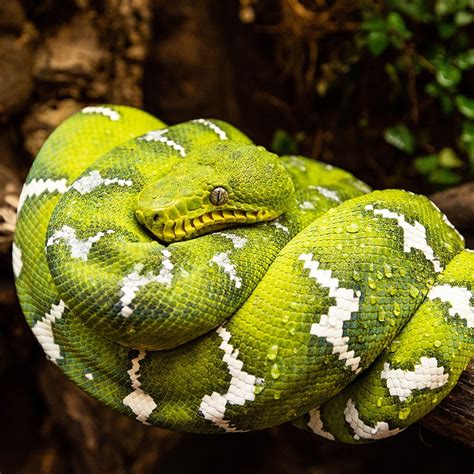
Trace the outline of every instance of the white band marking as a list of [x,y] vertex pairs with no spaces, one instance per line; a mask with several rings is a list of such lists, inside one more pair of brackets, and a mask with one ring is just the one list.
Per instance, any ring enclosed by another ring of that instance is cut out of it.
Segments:
[[164,258],[162,262],[162,267],[158,275],[154,275],[151,271],[144,275],[139,274],[145,265],[139,264],[135,265],[133,272],[123,278],[120,290],[122,294],[120,301],[122,305],[121,314],[123,317],[127,318],[133,314],[133,308],[129,305],[131,305],[138,291],[144,286],[152,282],[160,283],[168,286],[171,285],[173,276],[172,271],[174,267],[173,263],[170,261],[171,253],[165,249],[161,251]]
[[123,404],[130,408],[136,416],[136,419],[146,424],[149,417],[157,405],[151,396],[141,388],[141,383],[139,380],[140,376],[139,372],[140,368],[140,361],[144,359],[146,355],[146,351],[140,350],[137,356],[132,361],[132,367],[127,372],[130,377],[131,385],[134,391],[132,392],[123,399]]
[[89,253],[93,244],[99,241],[103,237],[114,233],[115,231],[110,229],[103,232],[101,231],[93,236],[83,240],[77,238],[75,229],[65,224],[60,230],[55,232],[47,241],[47,247],[55,244],[64,239],[70,247],[71,251],[71,257],[81,259],[87,261]]
[[110,120],[114,121],[118,121],[120,118],[120,113],[108,107],[98,106],[89,106],[82,109],[81,112],[85,114],[99,114],[109,118]]
[[66,177],[58,180],[46,179],[47,180],[39,179],[32,179],[29,183],[25,183],[23,187],[19,198],[17,214],[19,213],[22,207],[27,199],[32,197],[36,197],[46,192],[52,193],[56,192],[60,194],[64,194],[68,190],[67,181]]
[[66,308],[64,301],[60,300],[58,304],[52,304],[50,311],[40,320],[38,320],[32,328],[32,330],[47,356],[49,360],[50,360],[56,364],[58,360],[63,358],[61,355],[59,345],[54,342],[53,324],[62,317]]
[[234,248],[243,248],[247,242],[249,240],[248,239],[229,232],[217,232],[216,235],[218,235],[222,236],[231,240],[234,246]]
[[413,249],[417,249],[421,251],[427,260],[432,262],[435,272],[438,273],[443,270],[439,260],[434,256],[434,252],[430,245],[428,245],[426,237],[426,229],[419,221],[414,221],[413,225],[407,222],[404,215],[398,214],[386,209],[375,209],[371,204],[365,206],[365,210],[372,211],[374,215],[378,215],[388,219],[395,219],[399,227],[403,230],[404,248],[404,252],[408,253]]
[[272,225],[279,229],[288,234],[289,233],[289,229],[287,227],[280,223],[278,219],[276,219],[272,221],[271,220],[270,225]]
[[336,299],[336,304],[330,307],[327,314],[322,314],[319,323],[312,324],[310,332],[313,335],[324,338],[333,345],[333,354],[339,354],[339,360],[345,360],[345,365],[349,367],[354,371],[358,370],[360,362],[360,357],[354,357],[356,353],[348,348],[349,337],[343,335],[344,329],[343,325],[345,321],[349,321],[353,312],[357,312],[359,308],[359,298],[352,289],[340,288],[338,279],[331,276],[332,271],[319,269],[320,262],[312,260],[313,254],[301,254],[298,259],[304,261],[304,268],[310,270],[309,276],[317,281],[318,284],[325,288],[329,289],[329,296]]
[[20,247],[15,244],[17,243],[13,243],[12,246],[12,264],[15,278],[18,278],[20,276],[23,265],[22,256],[22,251]]
[[327,198],[340,203],[341,201],[340,197],[339,196],[336,191],[323,187],[319,186],[310,185],[309,188],[318,191],[318,193]]
[[367,426],[359,417],[359,413],[351,399],[348,399],[344,413],[346,422],[350,425],[355,434],[353,436],[355,440],[364,439],[373,439],[373,440],[386,438],[397,434],[403,430],[396,428],[390,431],[388,423],[384,422],[377,422],[375,427]]
[[222,252],[216,255],[212,258],[210,264],[214,263],[218,266],[222,268],[224,272],[228,274],[231,281],[234,281],[236,289],[242,287],[242,280],[237,274],[235,265],[230,262],[229,255],[230,250],[226,252]]
[[411,394],[413,390],[432,389],[440,388],[446,384],[450,375],[444,372],[444,367],[438,367],[438,362],[436,358],[420,357],[420,364],[414,365],[414,371],[398,369],[392,369],[389,363],[384,363],[384,368],[381,372],[381,378],[385,379],[391,396],[398,396],[403,403]]
[[457,315],[467,321],[467,325],[470,329],[474,327],[474,306],[471,305],[470,301],[474,295],[467,288],[461,287],[451,286],[447,283],[442,285],[437,285],[432,287],[427,296],[431,300],[439,299],[443,302],[446,302],[450,304],[449,315],[453,317]]
[[254,389],[256,384],[263,384],[263,380],[255,377],[242,370],[243,366],[243,362],[238,359],[239,351],[228,342],[232,336],[225,328],[221,326],[216,331],[222,341],[221,345],[218,347],[224,351],[223,363],[224,361],[227,365],[229,373],[232,377],[228,391],[223,395],[216,392],[204,396],[200,405],[200,411],[205,419],[212,421],[215,425],[223,429],[227,432],[233,432],[242,431],[230,425],[231,421],[224,419],[227,403],[243,406],[246,401],[253,401],[255,397]]
[[92,170],[89,174],[82,177],[75,181],[70,187],[74,189],[83,195],[89,193],[96,188],[102,185],[106,185],[117,184],[120,186],[132,186],[133,184],[132,180],[127,180],[116,178],[102,178],[100,172],[96,170]]
[[186,152],[183,146],[172,140],[164,136],[170,130],[166,129],[158,129],[160,130],[150,131],[145,136],[140,137],[141,140],[157,142],[163,143],[173,149],[179,153],[181,157],[185,157]]
[[302,210],[311,210],[315,209],[314,205],[312,202],[308,201],[303,201],[300,205],[299,203],[299,208]]
[[193,122],[202,124],[203,125],[207,127],[217,134],[220,140],[225,140],[229,139],[227,133],[210,120],[204,119],[200,118],[202,119],[197,119],[193,120]]
[[335,440],[334,435],[329,432],[324,430],[323,421],[322,423],[321,414],[319,408],[315,408],[309,411],[310,420],[308,421],[307,426],[316,434],[327,439],[331,440]]
[[464,238],[456,228],[449,220],[448,218],[439,208],[433,201],[429,201],[436,210],[440,213],[445,224],[449,227],[455,232],[462,242],[466,242]]

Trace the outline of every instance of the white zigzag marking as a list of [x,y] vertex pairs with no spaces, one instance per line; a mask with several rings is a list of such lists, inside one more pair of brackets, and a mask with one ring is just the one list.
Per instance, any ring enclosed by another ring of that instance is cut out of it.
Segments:
[[98,106],[89,106],[82,109],[80,113],[89,114],[99,114],[109,118],[110,120],[114,121],[118,121],[120,118],[120,113],[108,107]]
[[242,431],[230,425],[231,421],[224,419],[227,403],[243,406],[246,401],[253,401],[255,398],[254,390],[255,386],[263,384],[263,379],[258,378],[242,370],[243,366],[243,362],[238,359],[239,351],[232,346],[229,341],[232,336],[225,328],[221,326],[216,331],[219,336],[223,341],[219,347],[224,351],[223,361],[227,364],[229,373],[232,377],[228,391],[223,395],[213,391],[212,395],[204,395],[199,409],[205,419],[212,421],[215,425],[223,429],[228,432],[233,432]]
[[413,390],[432,389],[440,388],[446,384],[450,375],[444,372],[444,367],[438,367],[438,362],[436,358],[420,357],[420,364],[414,365],[414,371],[398,369],[392,369],[389,363],[384,363],[384,368],[381,372],[381,378],[386,380],[389,391],[391,396],[398,396],[403,403],[411,394]]
[[280,223],[278,219],[276,219],[272,221],[271,220],[270,224],[283,231],[288,234],[289,233],[289,229],[287,227]]
[[161,251],[165,258],[162,262],[162,267],[158,275],[154,275],[151,271],[144,275],[139,274],[145,265],[139,264],[135,265],[133,272],[122,279],[120,291],[123,293],[120,301],[122,305],[121,315],[126,318],[130,316],[133,312],[133,308],[130,307],[136,295],[140,288],[152,282],[160,283],[168,286],[171,285],[173,276],[172,271],[174,267],[173,263],[170,261],[171,253],[165,249]]
[[474,327],[474,307],[469,303],[473,296],[472,292],[463,287],[451,286],[447,283],[442,285],[437,285],[432,287],[427,296],[430,300],[439,299],[450,304],[449,315],[453,317],[457,315],[467,321],[467,325],[470,329]]
[[[32,197],[36,197],[46,192],[63,194],[71,188],[67,186],[67,178],[55,180],[47,178],[46,180],[42,179],[32,179],[29,183],[25,183],[19,198],[17,213],[18,215],[26,200]],[[117,184],[120,186],[130,186],[133,184],[131,180],[125,180],[117,178],[102,178],[98,171],[93,171],[88,175],[77,180],[71,187],[75,189],[82,194],[85,194],[91,191],[98,186],[103,184],[108,185],[113,184]]]
[[12,264],[15,278],[18,278],[20,276],[23,265],[22,256],[22,251],[20,247],[14,243],[12,245]]
[[146,134],[140,138],[141,140],[159,142],[164,144],[170,147],[179,153],[181,157],[185,157],[186,152],[183,146],[172,140],[164,136],[170,130],[166,129],[158,129],[160,130],[151,131]]
[[234,281],[236,288],[240,288],[242,284],[242,280],[237,274],[235,265],[230,262],[229,253],[231,252],[229,251],[225,252],[222,252],[216,255],[212,258],[210,264],[214,263],[218,266],[222,268],[224,272],[228,274],[231,281]]
[[47,241],[47,247],[55,244],[63,238],[70,247],[72,257],[82,259],[83,261],[87,261],[88,255],[93,244],[97,242],[103,237],[114,233],[115,231],[110,229],[103,232],[101,231],[95,235],[84,240],[78,239],[76,235],[76,230],[69,226],[64,225],[61,229],[53,234]]
[[313,203],[309,201],[305,201],[300,204],[299,203],[299,208],[303,210],[310,210],[315,209],[315,208]]
[[209,128],[218,135],[219,139],[222,140],[227,140],[228,136],[226,132],[219,127],[214,123],[209,120],[204,119],[200,118],[202,119],[197,119],[193,120],[193,122],[202,124],[203,125]]
[[445,224],[449,227],[455,232],[462,242],[466,242],[464,238],[455,227],[449,220],[447,216],[443,213],[435,203],[431,201],[429,201],[436,210],[440,213]]
[[405,216],[396,213],[386,209],[375,209],[371,204],[365,206],[365,210],[372,211],[374,215],[378,215],[388,219],[395,219],[399,227],[401,227],[403,231],[404,245],[404,252],[408,253],[413,249],[417,249],[421,251],[427,260],[432,262],[435,272],[440,273],[443,269],[439,260],[434,255],[434,251],[428,244],[426,238],[426,229],[421,223],[417,221],[412,225],[405,220]]
[[318,191],[318,193],[327,198],[332,200],[336,202],[341,202],[341,200],[336,191],[326,188],[319,186],[310,185],[309,188]]
[[132,186],[133,184],[132,180],[127,180],[116,178],[102,178],[100,172],[96,170],[92,170],[88,175],[82,177],[74,182],[71,187],[83,195],[89,193],[96,188],[102,185],[118,184],[120,186]]
[[216,234],[222,236],[231,240],[234,246],[234,248],[243,248],[247,242],[249,240],[248,239],[229,232],[217,232]]
[[49,360],[50,360],[56,364],[58,360],[63,358],[61,355],[59,345],[55,343],[52,326],[57,320],[61,318],[66,308],[64,301],[60,300],[58,304],[52,304],[50,311],[40,320],[38,320],[32,328],[32,330],[47,356]]
[[140,368],[140,361],[144,359],[146,355],[146,351],[140,350],[137,356],[132,361],[132,368],[126,372],[130,375],[131,386],[135,390],[132,392],[123,399],[123,404],[130,408],[136,416],[136,419],[146,424],[149,417],[157,405],[151,396],[141,388],[141,383],[139,380],[140,376],[139,372]]
[[316,434],[327,439],[331,440],[335,440],[334,435],[324,429],[323,423],[321,418],[321,414],[319,408],[313,408],[309,413],[310,419],[306,425]]
[[289,156],[291,165],[297,167],[300,171],[305,172],[306,172],[306,169],[305,162],[301,157],[293,155],[291,155]]
[[32,197],[36,197],[46,192],[52,193],[57,192],[60,194],[64,194],[68,190],[67,181],[66,177],[58,180],[46,179],[47,180],[39,179],[32,179],[29,183],[25,183],[22,189],[19,199],[17,213],[18,215],[24,203],[27,199]]
[[344,413],[346,422],[347,422],[355,433],[353,437],[357,440],[361,439],[371,439],[375,440],[390,437],[395,435],[402,431],[401,429],[397,428],[390,430],[387,422],[377,422],[375,427],[367,426],[359,417],[359,413],[351,399],[348,399]]
[[348,348],[349,337],[343,335],[344,328],[343,327],[344,321],[349,321],[353,312],[357,312],[359,308],[359,298],[352,289],[340,288],[338,279],[331,276],[332,271],[319,269],[320,262],[312,260],[313,254],[301,254],[298,259],[304,261],[304,268],[310,270],[309,276],[314,279],[323,287],[329,289],[329,296],[336,299],[336,304],[330,307],[327,314],[322,314],[319,323],[312,324],[310,334],[324,338],[333,345],[333,354],[339,354],[339,360],[345,360],[345,365],[349,367],[354,371],[358,370],[360,361],[360,357],[354,357],[356,353]]

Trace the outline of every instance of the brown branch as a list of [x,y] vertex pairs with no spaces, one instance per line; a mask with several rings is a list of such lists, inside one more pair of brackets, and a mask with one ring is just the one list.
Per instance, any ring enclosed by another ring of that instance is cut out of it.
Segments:
[[471,182],[449,189],[445,191],[436,193],[430,196],[430,198],[449,218],[452,223],[460,230],[469,229],[474,230],[474,182]]

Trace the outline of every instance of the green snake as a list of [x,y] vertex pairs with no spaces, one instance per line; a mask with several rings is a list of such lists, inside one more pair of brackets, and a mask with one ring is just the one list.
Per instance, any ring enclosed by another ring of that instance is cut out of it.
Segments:
[[328,438],[359,444],[394,435],[426,414],[448,394],[473,354],[474,301],[473,297],[474,253],[464,249],[463,238],[428,198],[399,190],[374,191],[347,172],[300,156],[277,156],[256,145],[234,127],[220,120],[199,119],[168,127],[145,112],[124,106],[102,105],[85,108],[62,123],[46,141],[34,162],[21,194],[13,250],[13,264],[18,295],[25,317],[48,357],[83,390],[105,404],[144,423],[170,429],[204,433],[258,430],[288,421]]

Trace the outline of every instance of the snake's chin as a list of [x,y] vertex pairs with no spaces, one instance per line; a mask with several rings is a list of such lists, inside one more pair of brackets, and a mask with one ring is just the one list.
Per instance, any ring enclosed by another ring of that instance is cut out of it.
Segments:
[[166,243],[178,242],[191,239],[205,234],[240,225],[253,224],[258,222],[267,221],[278,217],[275,213],[265,210],[252,211],[234,210],[229,210],[215,210],[203,213],[190,219],[182,218],[174,220],[168,220],[164,223],[155,223],[150,229],[153,234],[160,240]]

